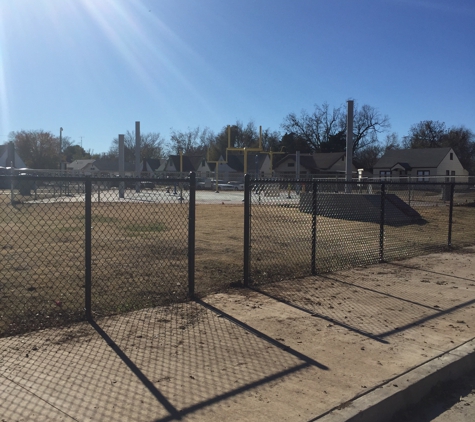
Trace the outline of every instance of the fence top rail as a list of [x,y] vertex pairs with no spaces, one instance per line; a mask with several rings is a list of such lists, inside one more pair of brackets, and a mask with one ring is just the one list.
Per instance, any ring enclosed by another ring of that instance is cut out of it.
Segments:
[[102,177],[80,176],[70,176],[66,175],[60,176],[47,176],[25,175],[0,175],[0,180],[27,181],[53,181],[58,182],[62,181],[69,182],[84,182],[88,180],[94,183],[97,182],[132,182],[151,182],[165,185],[173,183],[182,183],[184,182],[189,183],[191,179],[190,177],[176,178],[163,178],[133,177]]
[[475,182],[468,182],[426,181],[409,180],[395,181],[387,180],[383,181],[369,180],[359,180],[355,179],[348,181],[342,179],[324,180],[316,178],[312,179],[268,179],[250,178],[250,184],[299,184],[309,184],[313,183],[330,185],[345,185],[349,184],[354,185],[408,185],[434,186],[449,185],[472,186],[475,188]]

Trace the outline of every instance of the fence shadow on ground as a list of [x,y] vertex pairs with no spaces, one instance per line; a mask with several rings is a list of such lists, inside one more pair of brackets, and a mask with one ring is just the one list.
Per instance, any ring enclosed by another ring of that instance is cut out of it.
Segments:
[[[202,302],[192,302],[184,304],[141,310],[124,315],[102,318],[91,324],[83,323],[61,329],[50,329],[0,340],[2,383],[0,413],[6,417],[12,416],[29,420],[58,420],[62,418],[104,420],[143,421],[172,421],[192,414],[204,418],[211,406],[226,406],[226,400],[235,400],[238,395],[245,404],[247,397],[253,396],[255,387],[271,387],[276,383],[305,371],[320,371],[328,369],[325,365],[301,354]],[[246,419],[246,413],[259,411],[242,405],[242,419]]]
[[456,277],[451,275],[394,263],[378,265],[368,274],[368,268],[362,268],[361,276],[357,275],[359,269],[267,284],[253,287],[253,290],[293,307],[381,343],[388,343],[390,336],[439,318],[469,306],[475,303],[475,293],[472,288],[475,279]]

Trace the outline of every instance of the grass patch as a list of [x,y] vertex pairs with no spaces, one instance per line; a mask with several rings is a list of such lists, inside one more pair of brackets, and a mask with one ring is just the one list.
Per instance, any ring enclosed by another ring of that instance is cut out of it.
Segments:
[[131,235],[135,236],[147,233],[159,233],[166,230],[166,225],[160,222],[155,223],[143,224],[134,223],[136,224],[131,224],[124,226],[124,229]]

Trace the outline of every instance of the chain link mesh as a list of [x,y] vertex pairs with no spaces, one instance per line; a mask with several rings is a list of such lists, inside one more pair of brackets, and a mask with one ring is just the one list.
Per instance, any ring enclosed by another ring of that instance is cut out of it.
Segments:
[[[12,335],[64,324],[85,319],[86,261],[86,178],[14,177],[0,179],[0,222],[3,234],[0,245],[2,258],[0,290],[0,336]],[[125,181],[122,187],[115,179],[92,179],[91,206],[91,264],[92,312],[95,317],[187,300],[188,295],[188,262],[189,184],[186,180],[141,180],[137,191],[136,181]]]
[[[250,207],[250,276],[254,284],[291,279],[379,262],[405,258],[429,252],[472,245],[475,241],[475,191],[473,183],[461,184],[353,182],[309,180],[299,181],[256,180],[251,180]],[[86,178],[14,176],[0,178],[0,223],[2,227],[0,250],[2,259],[0,289],[0,336],[12,335],[85,319]],[[91,199],[91,308],[94,317],[183,301],[189,296],[189,224],[190,200],[189,181],[184,179],[123,179],[124,187],[115,179],[92,179]],[[243,222],[246,211],[243,207],[244,192],[232,191],[228,193],[200,192],[196,199],[196,292],[198,296],[218,291],[243,281]]]
[[[475,191],[472,184],[430,183],[354,182],[313,180],[297,181],[259,180],[250,180],[251,195],[250,200],[251,219],[250,226],[250,280],[256,285],[334,271],[364,265],[416,256],[422,254],[475,244]],[[453,198],[453,225],[450,224],[452,188],[455,192]]]
[[92,314],[100,316],[182,301],[187,298],[188,288],[188,232],[189,192],[179,182],[176,190],[165,181],[150,186],[137,192],[133,185],[124,191],[124,198],[119,198],[119,190],[108,188],[103,180],[93,184],[91,223],[92,269]]
[[84,319],[84,183],[79,180],[68,183],[61,180],[43,178],[39,179],[25,178],[2,179],[1,183],[3,187],[10,185],[11,189],[0,190],[0,222],[2,235],[0,249],[2,264],[0,268],[0,336],[12,335]]

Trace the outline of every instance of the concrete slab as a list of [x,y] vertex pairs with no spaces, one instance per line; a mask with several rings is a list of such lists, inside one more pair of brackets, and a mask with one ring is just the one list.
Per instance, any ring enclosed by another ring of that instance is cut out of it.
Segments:
[[369,409],[393,393],[396,383],[401,391],[398,403],[408,403],[416,397],[409,388],[440,370],[437,362],[451,363],[449,373],[455,373],[453,363],[470,356],[475,318],[475,248],[459,253],[435,254],[391,264],[384,264],[259,287],[260,291],[239,289],[206,297],[202,301],[165,308],[154,308],[108,318],[98,318],[93,325],[85,323],[59,329],[52,329],[20,336],[0,339],[0,372],[4,381],[0,393],[0,414],[5,421],[27,420],[126,421],[168,421],[175,420],[200,421],[301,421],[318,420],[345,409],[358,409],[360,401]]

